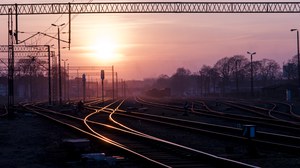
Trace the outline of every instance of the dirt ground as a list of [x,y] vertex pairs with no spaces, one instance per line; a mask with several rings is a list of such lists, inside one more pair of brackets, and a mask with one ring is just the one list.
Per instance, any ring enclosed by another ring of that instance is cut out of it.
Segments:
[[[127,157],[122,157],[124,153],[118,153],[119,151],[108,145],[104,145],[93,139],[89,139],[89,143],[79,144],[74,149],[73,145],[67,144],[63,140],[70,139],[83,139],[87,140],[87,138],[77,132],[70,129],[50,120],[31,113],[18,112],[13,119],[11,119],[0,117],[0,168],[83,168],[106,168],[110,167],[119,168],[132,168],[141,167],[142,163],[138,164],[133,160]],[[98,161],[81,158],[81,154],[88,154],[90,153],[103,153],[107,159],[113,156],[120,156],[113,166],[102,160]]]
[[76,136],[48,120],[29,113],[17,113],[14,119],[0,118],[0,167],[7,168],[20,168],[18,167],[27,168],[32,168],[65,167],[66,165],[66,159],[65,152],[62,150],[61,145],[62,139],[67,138],[75,138]]

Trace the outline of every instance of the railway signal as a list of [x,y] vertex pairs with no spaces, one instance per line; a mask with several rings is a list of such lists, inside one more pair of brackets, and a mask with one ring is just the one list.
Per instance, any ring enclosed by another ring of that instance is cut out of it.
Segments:
[[105,75],[104,70],[101,70],[101,77],[102,91],[102,102],[104,102],[104,83]]
[[83,100],[85,103],[86,91],[86,75],[84,74],[82,75],[83,89]]

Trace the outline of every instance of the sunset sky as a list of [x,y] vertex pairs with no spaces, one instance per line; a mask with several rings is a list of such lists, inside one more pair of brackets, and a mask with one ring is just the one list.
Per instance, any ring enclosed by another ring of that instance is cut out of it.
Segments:
[[[68,59],[70,66],[81,66],[85,65],[102,66],[114,65],[116,70],[122,79],[142,79],[152,77],[157,77],[161,74],[172,75],[178,67],[183,67],[189,69],[193,72],[197,72],[201,67],[204,64],[213,66],[216,61],[226,56],[241,55],[247,56],[246,51],[256,52],[254,60],[266,58],[275,60],[281,65],[296,54],[296,32],[290,32],[291,28],[300,28],[300,14],[86,14],[84,15],[78,15],[73,19],[72,26],[72,39],[71,50],[62,49],[62,59]],[[59,24],[64,23],[68,23],[68,15],[28,15],[19,17],[19,31],[26,32],[20,35],[20,40],[24,39],[38,32],[44,32],[50,35],[54,35],[58,32],[56,27],[51,27],[52,23]],[[0,2],[1,4],[24,3],[63,2],[88,2],[88,0],[49,0],[5,0]],[[54,44],[54,50],[57,51],[57,40],[51,40],[50,38],[39,36],[26,42],[26,44]],[[0,31],[1,44],[7,44],[7,16],[0,16],[0,23],[2,27]],[[67,40],[68,34],[61,34],[62,39]],[[99,1],[95,0],[92,2],[119,2],[117,1]],[[68,32],[67,27],[61,32]],[[61,43],[62,48],[68,44]],[[210,3],[214,0],[206,0]],[[248,2],[244,0],[239,1]]]

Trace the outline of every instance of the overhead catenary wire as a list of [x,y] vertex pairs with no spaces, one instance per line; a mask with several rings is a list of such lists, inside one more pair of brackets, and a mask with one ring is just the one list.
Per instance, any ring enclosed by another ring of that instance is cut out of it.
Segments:
[[[61,28],[62,32],[70,23],[71,22],[78,16],[78,14],[74,14],[76,15],[73,15],[70,21]],[[61,15],[60,16],[54,23],[56,23],[62,18],[63,14]],[[51,29],[52,27],[53,26],[49,26],[44,32],[44,33]],[[53,39],[51,39],[45,43],[47,45],[53,41]],[[91,0],[86,3],[90,3],[94,1],[92,0]],[[59,35],[57,33],[56,32],[55,36]],[[41,40],[41,38],[37,40],[37,43],[40,39]],[[82,9],[79,11],[83,11],[83,7]],[[72,3],[75,1],[76,0],[73,0]]]

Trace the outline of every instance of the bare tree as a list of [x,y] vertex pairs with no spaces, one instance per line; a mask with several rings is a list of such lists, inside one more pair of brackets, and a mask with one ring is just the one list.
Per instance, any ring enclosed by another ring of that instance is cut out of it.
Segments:
[[199,72],[200,74],[200,83],[201,81],[200,86],[201,94],[209,94],[210,92],[210,85],[211,77],[209,73],[209,72],[211,68],[210,66],[205,65],[204,64]]
[[202,93],[202,88],[203,88],[205,93],[210,94],[210,92],[212,89],[215,94],[216,92],[216,88],[217,82],[218,82],[220,77],[218,71],[217,73],[217,69],[206,65],[203,65],[199,72],[200,73],[201,91]]
[[166,88],[170,87],[170,77],[168,75],[162,74],[158,77],[158,78],[154,84],[154,87],[159,88]]
[[30,58],[21,59],[20,58],[16,64],[16,66],[20,73],[20,75],[38,76],[42,76],[44,75],[44,71],[46,63],[46,61],[41,60],[35,57],[28,57]]
[[249,65],[249,61],[245,56],[241,55],[234,55],[232,58],[231,56],[229,60],[230,64],[230,79],[231,77],[232,81],[236,81],[235,82],[236,93],[239,93],[240,81],[245,81],[245,73],[246,75],[245,67],[248,63]]
[[260,64],[259,76],[260,76],[264,86],[266,86],[267,82],[269,81],[276,80],[274,79],[279,78],[280,71],[280,67],[278,63],[276,61],[269,59],[264,59],[260,61],[259,60]]
[[222,92],[225,93],[226,91],[226,87],[229,82],[230,74],[230,64],[229,59],[231,58],[225,57],[221,59],[217,61],[217,62],[214,66],[214,67],[220,75],[220,77],[222,80],[221,84]]
[[191,74],[190,70],[183,68],[178,68],[176,72],[171,78],[171,84],[172,90],[176,93],[180,95],[183,94],[186,89],[188,89],[190,84],[189,77]]

